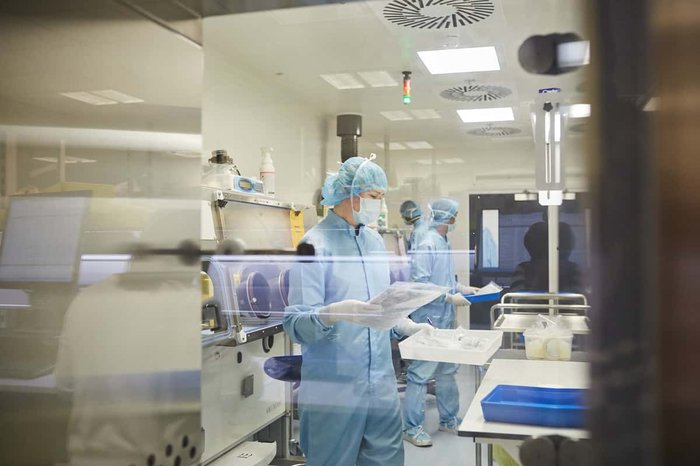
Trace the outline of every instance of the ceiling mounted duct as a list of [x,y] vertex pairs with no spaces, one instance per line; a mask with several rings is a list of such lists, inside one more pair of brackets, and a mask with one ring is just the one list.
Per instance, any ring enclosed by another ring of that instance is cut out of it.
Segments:
[[490,85],[472,84],[458,86],[443,90],[439,95],[447,100],[467,102],[482,102],[493,101],[501,99],[512,94],[512,91],[506,87]]
[[477,136],[496,137],[506,137],[511,136],[522,133],[520,129],[512,127],[506,127],[500,126],[496,127],[492,126],[483,127],[469,131],[468,130],[468,134]]
[[494,14],[495,7],[491,0],[392,0],[383,10],[384,17],[391,22],[401,26],[422,29],[443,29],[456,28],[479,22]]

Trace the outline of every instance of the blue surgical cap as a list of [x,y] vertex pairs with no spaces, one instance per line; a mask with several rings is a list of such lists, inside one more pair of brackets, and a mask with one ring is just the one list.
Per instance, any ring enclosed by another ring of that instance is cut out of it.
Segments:
[[446,198],[441,198],[430,203],[431,217],[431,228],[448,222],[456,215],[459,208],[459,203],[453,200]]
[[400,215],[405,219],[409,221],[422,217],[422,212],[419,206],[415,202],[411,200],[407,200],[402,203],[400,207]]
[[351,189],[354,197],[363,192],[374,190],[381,190],[386,191],[388,184],[387,178],[382,168],[367,158],[361,157],[353,157],[343,162],[337,175],[329,175],[326,179],[322,191],[322,205],[333,206],[351,197]]

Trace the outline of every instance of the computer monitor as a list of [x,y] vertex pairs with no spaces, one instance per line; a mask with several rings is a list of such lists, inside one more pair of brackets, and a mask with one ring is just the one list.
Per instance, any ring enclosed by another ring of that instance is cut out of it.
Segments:
[[79,265],[79,249],[81,235],[89,201],[87,193],[75,192],[11,197],[8,210],[0,248],[0,286],[6,287],[8,283],[17,284],[42,283],[67,283],[76,281]]

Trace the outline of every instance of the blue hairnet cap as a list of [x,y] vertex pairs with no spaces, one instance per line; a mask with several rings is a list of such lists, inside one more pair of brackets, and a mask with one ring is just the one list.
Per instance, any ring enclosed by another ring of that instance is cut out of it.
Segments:
[[407,200],[402,203],[400,207],[400,215],[404,218],[408,220],[412,220],[418,218],[422,216],[422,212],[419,206],[415,202],[411,200]]
[[361,157],[352,157],[344,162],[340,168],[338,174],[328,176],[325,181],[322,191],[323,200],[321,202],[322,205],[333,206],[338,204],[342,201],[351,197],[351,189],[354,197],[363,192],[374,190],[381,190],[386,191],[388,184],[387,178],[382,168],[367,158]]
[[451,199],[445,198],[441,198],[430,203],[431,215],[431,226],[434,227],[449,222],[451,218],[455,216],[459,208],[459,203]]

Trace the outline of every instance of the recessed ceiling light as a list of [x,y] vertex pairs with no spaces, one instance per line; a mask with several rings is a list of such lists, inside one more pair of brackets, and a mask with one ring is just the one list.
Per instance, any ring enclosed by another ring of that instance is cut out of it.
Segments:
[[591,112],[591,108],[590,104],[574,104],[569,106],[568,111],[568,116],[571,118],[585,118],[590,117]]
[[366,87],[356,77],[349,73],[340,73],[338,74],[324,74],[320,75],[320,77],[337,89],[341,90],[350,89],[357,89]]
[[408,148],[416,150],[427,149],[432,149],[433,147],[431,144],[426,141],[408,141],[404,143]]
[[145,101],[139,98],[114,90],[100,90],[98,91],[91,91],[92,94],[121,103],[140,103]]
[[456,110],[463,122],[467,123],[482,122],[513,121],[514,117],[513,109],[510,107],[504,107],[500,108],[490,108],[472,109]]
[[60,93],[60,95],[76,100],[93,105],[108,105],[117,104],[118,102],[114,100],[96,95],[88,92],[66,92],[64,93]]
[[[406,148],[403,144],[396,142],[393,142],[389,143],[389,149],[392,150],[405,150]],[[385,144],[381,143],[376,143],[377,146],[383,149],[385,148]]]
[[492,71],[500,70],[500,66],[495,48],[494,46],[483,47],[452,49],[425,51],[421,51],[417,52],[426,67],[431,74],[442,74],[471,72]]
[[[415,162],[420,165],[433,165],[433,160],[429,159],[419,159],[421,160],[416,160]],[[441,165],[443,161],[439,160],[435,160],[435,165]]]
[[411,113],[418,119],[424,120],[425,119],[437,119],[441,118],[440,114],[435,111],[436,110],[430,109],[419,109],[415,110],[411,110]]
[[648,112],[650,112],[657,111],[659,107],[659,98],[657,97],[651,97],[647,102],[643,108],[643,111]]
[[384,111],[379,113],[390,121],[397,121],[412,120],[413,118],[407,112],[401,111]]
[[[90,163],[94,163],[98,161],[92,159],[87,159],[78,157],[66,156],[65,159],[65,163],[67,164]],[[33,157],[34,160],[46,162],[51,163],[58,163],[58,157]]]
[[557,47],[557,61],[560,67],[576,67],[590,64],[590,41],[577,41],[560,44]]
[[365,71],[363,72],[358,72],[358,75],[372,87],[387,87],[398,86],[399,84],[388,72],[384,71]]
[[447,164],[459,164],[464,163],[464,160],[460,158],[445,158],[447,159],[442,159],[442,163],[443,162]]

